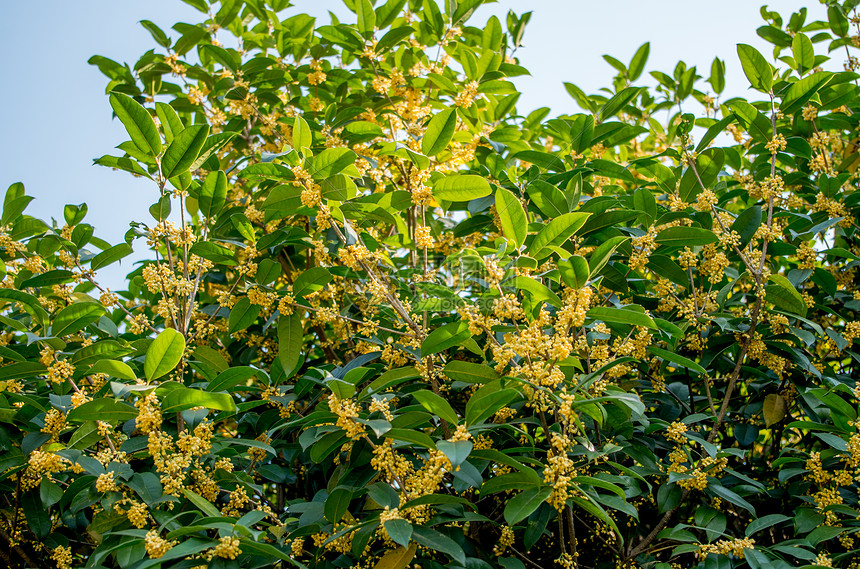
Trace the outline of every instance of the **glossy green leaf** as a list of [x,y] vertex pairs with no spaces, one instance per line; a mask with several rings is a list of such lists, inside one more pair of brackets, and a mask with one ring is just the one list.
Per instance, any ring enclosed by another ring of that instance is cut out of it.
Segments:
[[105,309],[101,304],[93,302],[80,302],[68,306],[64,308],[55,316],[51,330],[53,335],[58,337],[73,334],[99,319],[105,313]]
[[553,253],[553,247],[559,247],[571,237],[575,234],[578,229],[583,225],[591,214],[589,213],[576,212],[564,214],[550,221],[535,237],[529,247],[529,255],[539,260]]
[[448,402],[444,399],[431,391],[425,390],[420,390],[411,394],[422,406],[433,414],[446,421],[456,426],[459,422],[457,414]]
[[658,244],[675,247],[679,247],[704,245],[717,242],[718,238],[712,231],[701,228],[682,226],[678,226],[668,228],[658,233],[655,240]]
[[178,134],[167,148],[161,161],[161,171],[165,178],[172,178],[186,172],[198,157],[204,145],[209,134],[209,125],[195,125],[188,127]]
[[658,329],[652,318],[643,312],[635,310],[609,307],[593,307],[587,312],[587,316],[595,320],[601,320],[605,322],[612,323],[626,324],[636,326],[641,326],[652,329]]
[[178,386],[167,393],[162,402],[161,408],[163,412],[176,412],[197,407],[226,411],[235,411],[236,407],[235,403],[231,395],[227,393],[218,393],[189,388],[182,386]]
[[144,367],[144,372],[148,381],[162,377],[174,369],[182,359],[186,345],[184,335],[171,328],[167,328],[159,334],[147,349]]
[[460,320],[455,322],[448,323],[432,331],[423,341],[421,345],[421,353],[422,357],[434,354],[459,345],[471,336],[468,325],[465,321]]
[[68,422],[99,421],[124,421],[135,418],[138,414],[138,408],[112,398],[98,398],[84,403],[70,410],[67,416]]
[[773,72],[771,66],[759,52],[752,46],[745,44],[737,44],[737,51],[743,70],[751,85],[755,89],[766,93],[770,92],[773,85]]
[[527,220],[525,211],[519,199],[511,192],[503,188],[497,188],[495,194],[496,210],[500,218],[503,232],[506,238],[518,249],[523,243],[527,234]]
[[302,349],[303,325],[301,316],[297,311],[290,315],[281,315],[278,320],[278,356],[285,371],[294,369],[299,361]]
[[531,515],[550,495],[553,491],[552,487],[543,487],[535,486],[526,488],[507,501],[503,514],[506,522],[510,525],[514,525]]
[[454,202],[459,202],[468,201],[490,195],[492,191],[489,183],[482,176],[463,174],[454,174],[442,178],[435,182],[432,190],[434,197],[438,200],[442,200]]
[[458,119],[456,109],[452,108],[440,112],[433,116],[427,125],[421,144],[421,152],[428,156],[435,156],[446,149],[453,137],[457,124]]
[[95,271],[112,264],[131,254],[133,252],[131,246],[126,243],[122,243],[109,248],[96,255],[91,259],[90,264],[91,269]]
[[210,219],[216,216],[223,208],[226,203],[227,195],[227,179],[224,171],[212,171],[208,174],[201,188],[198,198],[198,205],[200,212],[205,218]]
[[114,92],[109,97],[110,104],[114,112],[125,127],[132,141],[140,151],[152,157],[158,156],[162,150],[161,139],[152,117],[146,109],[136,101],[127,95]]
[[779,274],[774,274],[769,277],[769,284],[765,287],[766,295],[766,299],[782,310],[805,317],[807,313],[807,306],[799,292],[797,290],[787,278]]

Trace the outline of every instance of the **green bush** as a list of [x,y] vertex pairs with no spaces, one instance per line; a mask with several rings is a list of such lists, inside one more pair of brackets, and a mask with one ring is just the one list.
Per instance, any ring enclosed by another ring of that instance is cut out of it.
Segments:
[[[157,45],[131,67],[97,55],[90,60],[108,77],[109,104],[131,139],[96,163],[152,180],[156,202],[117,246],[95,237],[84,207],[65,206],[63,227],[23,214],[31,198],[17,182],[8,189],[2,209],[0,315],[0,558],[8,567],[231,568],[295,567],[367,569],[577,567],[716,568],[858,567],[860,440],[858,241],[858,61],[852,52],[860,43],[855,0],[828,3],[826,21],[807,21],[805,8],[786,19],[764,9],[759,35],[774,45],[773,59],[742,43],[737,53],[751,87],[750,99],[722,99],[725,63],[715,59],[707,80],[684,64],[645,76],[649,45],[643,45],[628,64],[606,57],[618,72],[611,88],[592,95],[565,84],[582,113],[553,117],[546,107],[521,116],[512,78],[528,73],[514,58],[530,14],[490,17],[483,29],[467,23],[482,1],[346,0],[357,23],[323,22],[287,11],[288,0],[184,0],[201,11],[200,24],[176,23],[173,36],[143,21]],[[118,292],[99,286],[98,271],[132,254],[132,247],[149,252]]]

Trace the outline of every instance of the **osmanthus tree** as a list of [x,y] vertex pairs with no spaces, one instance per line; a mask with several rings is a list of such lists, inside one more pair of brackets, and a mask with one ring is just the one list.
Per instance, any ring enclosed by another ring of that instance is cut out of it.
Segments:
[[[144,20],[157,45],[131,67],[97,55],[91,61],[107,75],[110,106],[131,139],[95,162],[151,180],[154,205],[116,246],[95,237],[84,206],[65,206],[63,227],[23,214],[30,200],[20,183],[10,186],[2,207],[0,315],[0,558],[7,567],[426,568],[720,568],[858,567],[859,355],[858,228],[858,17],[854,0],[828,3],[826,21],[808,21],[805,8],[786,19],[765,9],[759,35],[775,45],[771,58],[742,43],[737,53],[751,87],[749,99],[722,99],[725,63],[715,59],[707,80],[682,62],[644,87],[648,43],[627,64],[606,56],[618,72],[611,88],[592,95],[566,84],[582,113],[551,116],[546,107],[521,116],[511,78],[528,73],[514,58],[530,15],[481,16],[482,27],[468,25],[482,1],[346,0],[355,22],[320,22],[289,9],[288,0],[184,0],[201,11],[200,24],[177,23],[170,34]],[[129,255],[133,247],[150,253],[128,276],[125,291],[100,286],[97,271]]]

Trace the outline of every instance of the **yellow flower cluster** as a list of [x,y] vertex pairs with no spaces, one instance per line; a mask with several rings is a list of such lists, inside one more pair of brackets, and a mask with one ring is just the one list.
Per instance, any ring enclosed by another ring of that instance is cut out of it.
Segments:
[[213,548],[208,556],[209,558],[216,557],[233,560],[236,559],[241,552],[239,539],[231,536],[221,537],[218,544]]
[[365,426],[354,420],[358,418],[360,409],[357,403],[351,399],[341,399],[332,393],[329,397],[329,406],[332,412],[338,416],[336,425],[344,430],[350,439],[356,439],[362,437],[365,433]]
[[571,441],[566,436],[556,433],[551,434],[551,448],[548,453],[547,460],[547,466],[544,470],[544,482],[553,486],[552,492],[546,501],[559,512],[563,509],[570,494],[570,480],[577,475],[574,461],[568,457],[568,450],[571,446]]
[[171,549],[178,544],[178,540],[166,540],[161,537],[160,536],[157,530],[149,530],[144,539],[145,550],[148,556],[153,559],[157,559],[162,557]]
[[745,550],[750,549],[754,549],[754,540],[750,538],[736,538],[734,539],[725,539],[709,544],[700,544],[697,554],[700,560],[704,560],[711,552],[717,555],[733,555],[741,559],[745,559]]
[[71,364],[63,360],[64,361],[59,361],[49,366],[47,372],[47,376],[48,380],[56,384],[64,383],[67,379],[71,378],[74,373],[75,369]]

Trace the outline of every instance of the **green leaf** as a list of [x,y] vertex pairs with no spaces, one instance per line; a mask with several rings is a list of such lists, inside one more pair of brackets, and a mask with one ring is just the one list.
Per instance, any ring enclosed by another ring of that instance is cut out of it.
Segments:
[[311,170],[312,177],[316,180],[323,180],[339,173],[355,163],[357,156],[355,152],[347,148],[327,148],[313,158],[313,164]]
[[198,205],[201,215],[208,219],[215,217],[223,208],[226,203],[227,193],[227,180],[226,175],[222,170],[210,172],[205,179],[198,196]]
[[603,122],[620,112],[638,96],[643,89],[639,87],[627,87],[616,94],[605,103],[600,110],[598,116],[599,122]]
[[232,132],[222,132],[208,136],[198,156],[190,166],[191,171],[197,170],[218,151],[227,146],[238,133]]
[[577,86],[571,83],[565,82],[563,84],[568,93],[582,109],[592,112],[596,112],[597,108],[594,102]]
[[138,414],[138,409],[124,402],[111,398],[98,398],[84,403],[70,410],[67,416],[67,420],[71,422],[98,421],[125,421],[135,418]]
[[392,541],[404,547],[408,547],[413,533],[413,527],[411,523],[406,520],[401,518],[395,519],[384,521],[384,526],[385,530]]
[[806,317],[807,313],[807,306],[800,294],[787,278],[779,274],[774,274],[769,277],[769,284],[765,288],[766,296],[766,300],[781,309],[791,313]]
[[236,405],[231,395],[227,393],[219,393],[194,389],[183,386],[177,386],[168,392],[162,402],[162,412],[177,412],[196,407],[205,407],[211,409],[233,412],[236,412]]
[[333,277],[330,271],[323,267],[313,267],[301,273],[295,280],[293,284],[293,294],[295,298],[300,298],[318,291],[332,281]]
[[710,189],[717,179],[725,161],[725,156],[723,150],[719,148],[710,148],[697,155],[695,162],[695,172],[692,167],[687,169],[682,177],[679,187],[679,194],[682,200],[688,203],[692,202],[703,190],[703,185],[705,189]]
[[167,328],[159,334],[147,349],[144,366],[144,372],[148,381],[159,378],[173,370],[181,361],[186,345],[184,336],[173,328]]
[[516,524],[529,516],[552,494],[553,488],[550,486],[543,487],[533,486],[525,489],[515,496],[507,501],[504,511],[504,517],[506,522],[511,526]]
[[814,47],[811,40],[803,33],[796,33],[792,40],[791,46],[794,59],[798,67],[798,72],[803,75],[814,67],[815,63],[815,58]]
[[129,158],[106,155],[99,158],[94,159],[94,164],[104,166],[109,168],[122,170],[146,178],[152,179],[149,173],[135,160]]
[[714,93],[721,94],[725,87],[725,62],[715,57],[711,66],[711,74],[708,80],[714,90]]
[[485,386],[474,393],[467,403],[465,411],[466,424],[470,426],[481,424],[503,407],[515,400],[520,394],[514,389],[503,389],[499,390],[487,389],[496,386]]
[[718,496],[729,502],[746,510],[754,516],[756,515],[755,508],[747,501],[740,496],[735,492],[719,484],[709,484],[708,489]]
[[149,208],[149,212],[156,221],[160,222],[165,220],[170,215],[171,209],[171,195],[164,195],[154,204]]
[[228,320],[228,332],[232,334],[238,331],[248,328],[257,318],[262,308],[258,305],[252,305],[247,297],[241,297],[234,305],[231,309]]
[[35,491],[30,491],[23,494],[21,498],[21,505],[27,522],[27,526],[33,533],[40,540],[48,537],[52,529],[52,525],[48,510],[42,503],[39,493]]
[[31,377],[45,373],[46,367],[39,362],[33,361],[25,361],[19,363],[11,364],[0,367],[0,380],[9,380],[26,378]]
[[610,323],[616,323],[647,327],[651,329],[659,329],[651,317],[644,313],[636,310],[610,307],[594,307],[587,312],[587,316],[595,320],[599,320]]
[[379,54],[384,53],[392,48],[402,41],[412,35],[415,31],[411,26],[401,26],[390,30],[378,41],[374,51]]
[[665,360],[689,369],[703,375],[707,375],[707,371],[703,367],[689,359],[673,352],[652,346],[648,346],[648,351],[657,356]]
[[353,497],[353,493],[349,488],[343,487],[338,487],[331,491],[325,501],[324,512],[326,519],[335,524],[339,523],[348,509],[350,503]]
[[588,263],[584,257],[575,254],[568,259],[559,260],[557,264],[562,281],[570,287],[574,289],[579,289],[585,286],[589,278],[589,268]]
[[457,414],[448,402],[438,395],[428,390],[420,390],[411,394],[423,407],[436,416],[456,426],[459,422]]
[[89,374],[104,373],[111,377],[134,381],[137,379],[136,375],[130,366],[123,362],[115,360],[101,360],[92,365],[88,372]]
[[639,78],[644,70],[650,51],[650,43],[647,42],[638,48],[636,52],[632,58],[628,68],[628,78],[630,81],[634,81]]
[[119,93],[111,93],[109,100],[110,104],[116,115],[124,125],[132,141],[140,151],[150,156],[155,157],[161,153],[162,149],[161,139],[152,117],[146,109],[129,96]]
[[499,379],[500,375],[496,372],[494,368],[488,365],[458,360],[453,360],[446,364],[443,370],[446,376],[453,380],[471,384],[480,383],[487,383]]
[[427,156],[434,156],[445,150],[451,141],[456,130],[458,118],[456,113],[456,109],[452,108],[440,112],[431,118],[427,125],[427,127],[421,143],[421,152]]
[[437,449],[445,454],[454,468],[462,464],[468,457],[473,448],[473,442],[464,440],[454,441],[441,440],[437,444]]
[[294,118],[293,126],[292,139],[293,145],[296,149],[301,151],[306,148],[310,148],[312,144],[312,136],[309,125],[307,123],[302,117],[299,116]]
[[504,235],[518,249],[523,243],[527,234],[527,218],[521,202],[511,191],[498,187],[495,193],[496,210],[500,218]]
[[257,271],[254,277],[257,283],[265,285],[273,283],[281,274],[281,265],[277,262],[271,259],[265,258],[258,263]]
[[700,140],[696,147],[696,152],[702,153],[716,137],[725,132],[727,126],[736,120],[736,117],[732,114],[728,114],[724,118],[710,126]]
[[784,522],[790,521],[793,518],[780,514],[769,514],[751,521],[746,530],[745,535],[747,537],[765,529]]
[[290,315],[280,315],[278,322],[278,356],[282,365],[284,370],[288,373],[295,369],[300,357],[302,348],[303,326],[301,316],[297,311]]
[[36,288],[58,284],[64,284],[74,280],[74,272],[62,269],[56,269],[40,274],[36,275],[22,282],[20,288]]
[[185,127],[181,120],[172,106],[166,103],[160,102],[155,102],[156,114],[161,124],[162,129],[165,135],[165,140],[167,144],[171,143],[176,135],[180,133]]
[[827,72],[819,72],[810,75],[791,84],[788,89],[784,92],[780,109],[784,114],[792,115],[800,111],[815,94],[829,84],[834,77],[833,73]]
[[450,556],[461,565],[465,566],[466,563],[465,554],[460,546],[455,541],[436,531],[424,526],[413,526],[413,539],[419,544],[432,550],[441,552]]
[[88,325],[98,320],[101,316],[105,314],[105,309],[101,304],[93,302],[80,302],[68,306],[62,309],[54,319],[51,329],[52,335],[59,337],[72,334],[82,329]]
[[351,178],[344,174],[337,174],[321,181],[321,193],[324,198],[337,201],[347,201],[357,196],[357,187],[355,183]]
[[259,375],[264,375],[261,371],[249,366],[240,366],[230,368],[222,372],[213,380],[208,385],[207,390],[213,392],[229,390],[238,385],[245,383],[252,377]]
[[432,190],[434,197],[438,200],[443,200],[453,202],[462,202],[483,197],[490,195],[492,191],[489,183],[484,177],[476,175],[460,174],[454,174],[439,179],[434,185]]
[[47,327],[48,316],[47,312],[43,309],[38,299],[32,295],[18,290],[4,289],[0,288],[0,300],[14,301],[18,302],[23,306],[25,311],[32,315],[39,323],[43,328]]
[[127,256],[133,252],[131,246],[126,243],[120,243],[96,255],[91,259],[90,266],[93,271],[112,264]]
[[216,518],[221,517],[221,512],[212,503],[193,491],[186,488],[182,488],[182,492],[189,501],[207,516]]
[[384,437],[414,444],[430,449],[435,449],[436,445],[429,436],[422,432],[410,429],[403,429],[393,428],[384,433]]
[[[564,194],[555,186],[540,180],[536,180],[528,186],[526,190],[532,203],[537,206],[544,215],[548,218],[553,218],[569,212],[569,207]],[[497,197],[497,210],[499,206]],[[523,223],[525,227],[525,220]]]
[[760,53],[752,46],[745,44],[738,44],[737,49],[738,55],[742,65],[743,70],[753,88],[768,94],[773,86],[773,71],[770,65]]
[[756,142],[767,143],[772,137],[772,125],[771,121],[750,104],[745,101],[739,99],[733,99],[727,105],[737,117],[739,121]]
[[370,0],[357,0],[355,4],[357,15],[357,25],[358,29],[364,36],[372,33],[376,24],[376,16],[371,3]]
[[209,125],[195,125],[188,127],[176,136],[166,150],[161,162],[161,171],[165,178],[169,179],[188,171],[199,155],[209,135]]
[[234,266],[238,264],[233,251],[227,248],[209,241],[198,241],[192,245],[189,251],[190,253],[211,261],[214,263],[230,266]]
[[284,561],[299,569],[308,569],[307,566],[300,562],[295,560],[291,556],[272,545],[265,543],[254,541],[246,537],[240,537],[240,550],[246,553],[252,553],[259,557]]
[[838,4],[831,4],[828,8],[827,12],[828,16],[828,23],[831,30],[837,37],[846,37],[849,29],[849,22],[842,9]]
[[731,231],[737,232],[740,237],[740,242],[737,246],[742,249],[748,244],[761,224],[762,218],[762,208],[756,205],[746,209],[738,215],[731,227]]
[[237,213],[229,217],[231,224],[243,238],[252,242],[256,241],[256,237],[254,228],[244,214]]
[[423,341],[421,345],[421,356],[425,357],[453,347],[461,344],[471,337],[469,330],[468,323],[462,320],[454,322],[448,323],[432,331]]
[[717,242],[718,238],[712,231],[701,228],[682,226],[677,226],[668,228],[658,233],[655,239],[658,244],[675,247],[704,245]]
[[594,117],[590,115],[578,114],[574,120],[570,128],[571,142],[571,151],[578,154],[582,154],[586,150],[590,148],[592,142],[594,130]]
[[507,284],[529,293],[535,301],[543,301],[556,307],[561,308],[563,303],[560,297],[550,289],[533,278],[525,276],[517,276],[510,280]]
[[588,272],[588,278],[596,276],[599,272],[608,262],[616,250],[624,243],[629,240],[629,237],[623,236],[614,236],[601,243],[590,255],[587,266]]
[[591,214],[583,212],[573,212],[564,214],[552,220],[536,235],[529,248],[530,254],[533,258],[540,260],[548,256],[553,253],[555,247],[559,247],[571,237],[575,234],[578,229],[583,225]]

